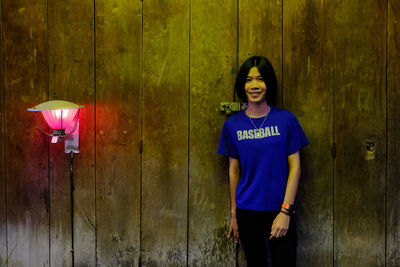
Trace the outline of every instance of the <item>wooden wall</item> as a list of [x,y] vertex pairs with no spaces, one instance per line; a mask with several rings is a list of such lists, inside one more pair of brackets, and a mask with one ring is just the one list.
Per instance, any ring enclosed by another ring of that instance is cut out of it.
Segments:
[[[0,215],[0,266],[163,266],[243,266],[243,254],[226,236],[229,219],[227,160],[216,153],[220,132],[226,116],[219,111],[219,102],[234,100],[233,83],[238,67],[250,55],[264,55],[271,59],[279,78],[279,92],[276,105],[292,111],[299,119],[311,143],[302,153],[302,178],[298,196],[298,266],[398,266],[400,259],[400,181],[400,122],[398,85],[400,54],[400,5],[397,0],[331,1],[305,0],[288,1],[224,0],[209,1],[203,0],[97,0],[65,1],[0,0],[0,48]],[[71,224],[69,171],[70,157],[63,153],[63,144],[50,145],[47,137],[40,132],[33,115],[25,109],[53,98],[69,100],[85,106],[81,113],[81,153],[74,158],[75,183],[73,219]]]

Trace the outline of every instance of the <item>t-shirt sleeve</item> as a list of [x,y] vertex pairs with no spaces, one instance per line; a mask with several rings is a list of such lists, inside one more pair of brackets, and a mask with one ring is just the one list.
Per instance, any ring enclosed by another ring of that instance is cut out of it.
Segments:
[[225,156],[230,157],[237,159],[239,158],[238,154],[233,138],[233,133],[229,126],[229,125],[226,121],[223,127],[221,135],[218,149],[218,153]]
[[296,117],[292,114],[291,113],[288,130],[287,155],[291,155],[295,153],[305,146],[309,144],[309,142],[301,126]]

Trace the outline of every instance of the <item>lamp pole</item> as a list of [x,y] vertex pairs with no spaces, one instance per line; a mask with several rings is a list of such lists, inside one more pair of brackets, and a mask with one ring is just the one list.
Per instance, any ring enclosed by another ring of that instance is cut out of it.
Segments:
[[52,100],[40,104],[32,108],[26,110],[36,112],[40,111],[42,114],[49,127],[53,129],[53,133],[44,131],[37,113],[35,113],[40,129],[43,133],[51,137],[51,143],[65,142],[65,153],[70,154],[70,202],[71,210],[70,214],[71,220],[71,246],[72,266],[74,266],[74,176],[73,163],[74,153],[79,153],[79,110],[84,107],[71,102],[60,100]]
[[74,175],[73,164],[74,152],[71,151],[70,154],[70,187],[71,185],[70,191],[71,211],[71,216],[70,214],[71,222],[71,250],[72,262],[72,266],[74,266]]

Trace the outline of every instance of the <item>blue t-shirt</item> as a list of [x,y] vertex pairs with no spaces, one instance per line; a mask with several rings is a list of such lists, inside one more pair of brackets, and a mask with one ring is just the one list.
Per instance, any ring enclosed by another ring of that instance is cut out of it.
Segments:
[[238,208],[253,210],[279,210],[283,202],[285,194],[288,175],[288,156],[295,153],[309,143],[298,121],[294,115],[288,111],[280,109],[272,106],[264,123],[260,129],[256,130],[251,121],[252,120],[255,126],[259,128],[264,120],[264,117],[250,120],[243,110],[229,117],[224,124],[217,153],[240,160],[241,174],[236,190],[236,203]]

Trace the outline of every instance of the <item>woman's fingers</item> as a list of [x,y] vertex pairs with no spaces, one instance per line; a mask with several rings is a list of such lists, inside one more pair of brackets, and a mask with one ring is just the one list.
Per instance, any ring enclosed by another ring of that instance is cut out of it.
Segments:
[[232,231],[233,230],[232,227],[229,227],[229,229],[227,237],[229,239],[231,237]]
[[240,243],[240,238],[239,231],[238,230],[234,230],[235,241],[236,243]]
[[238,228],[237,221],[235,217],[232,217],[230,222],[228,236],[227,234],[227,238],[230,238],[232,235],[232,231],[236,243],[240,243],[240,240]]
[[277,232],[277,230],[273,227],[272,226],[270,237],[270,239],[276,238]]
[[280,231],[279,229],[276,235],[277,239],[278,238],[282,237],[286,235],[286,231],[284,229],[280,229]]
[[275,238],[279,238],[285,236],[288,230],[289,226],[290,217],[285,214],[281,213],[279,213],[273,222],[271,229],[271,232],[270,239]]
[[240,243],[240,237],[239,232],[238,230],[233,228],[234,227],[230,227],[228,232],[227,237],[228,239],[231,238],[232,234],[233,231],[233,235],[236,243]]
[[274,238],[278,238],[282,237],[286,235],[288,229],[284,228],[280,228],[273,226],[271,230],[271,232],[270,239]]

